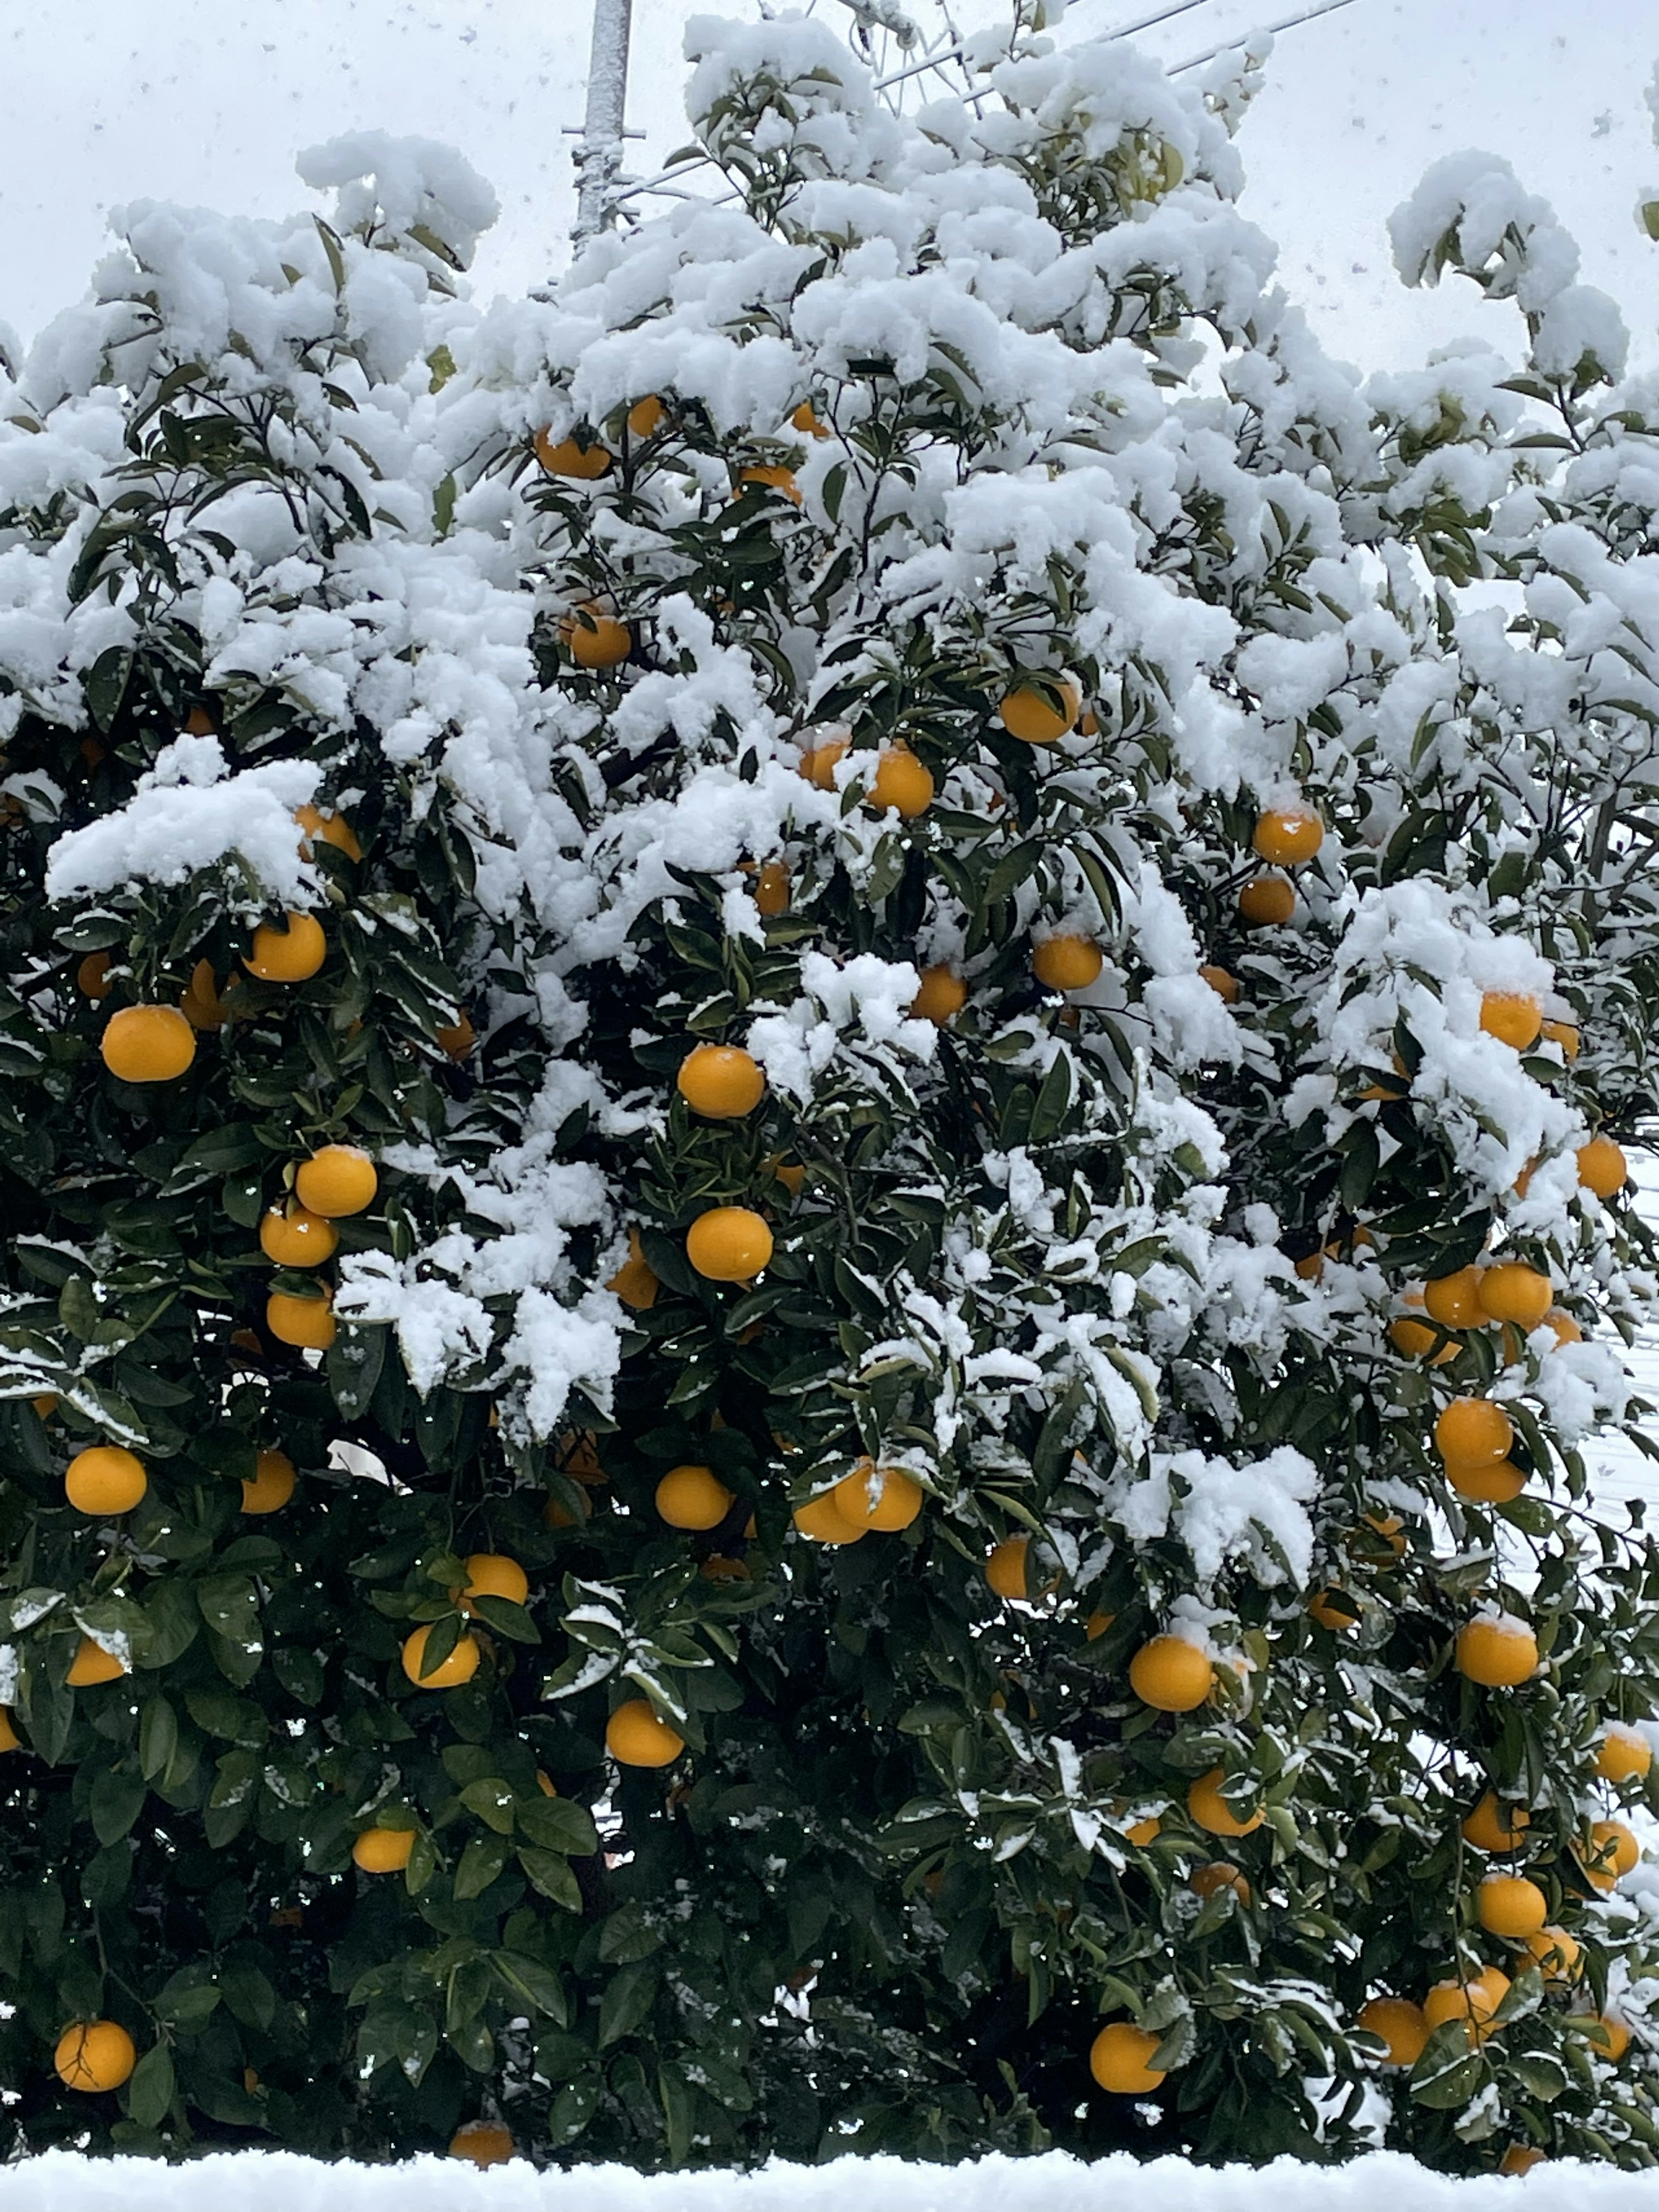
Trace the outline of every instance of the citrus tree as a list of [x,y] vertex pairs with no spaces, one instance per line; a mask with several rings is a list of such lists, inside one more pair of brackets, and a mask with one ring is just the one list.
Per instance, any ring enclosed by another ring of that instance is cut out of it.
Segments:
[[1620,1353],[1654,1287],[1622,1147],[1653,1109],[1658,681],[1652,398],[1553,218],[1497,164],[1444,163],[1395,222],[1408,279],[1456,270],[1525,318],[1520,367],[1474,349],[1365,386],[1322,359],[1235,204],[1250,56],[1182,89],[1118,45],[1058,46],[1030,3],[941,95],[896,109],[821,23],[692,26],[694,153],[718,187],[589,249],[553,298],[477,308],[456,281],[495,204],[454,155],[363,136],[303,158],[332,213],[274,225],[131,208],[95,285],[0,386],[3,1308],[0,1312],[0,2075],[18,2148],[279,2142],[319,2153],[706,2162],[1061,2146],[1329,2159],[1381,2139],[1456,2170],[1565,2153],[1651,2162],[1650,1915],[1625,1808],[1648,1802],[1659,1556],[1587,1495],[1584,1441],[1638,1414]]

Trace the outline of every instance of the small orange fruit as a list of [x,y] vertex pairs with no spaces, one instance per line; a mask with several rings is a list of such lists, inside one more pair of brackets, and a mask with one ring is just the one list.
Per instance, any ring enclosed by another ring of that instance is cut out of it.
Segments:
[[286,915],[283,925],[262,924],[255,930],[252,950],[244,958],[244,966],[258,979],[275,982],[299,982],[313,976],[323,965],[326,954],[326,939],[321,925],[313,915],[295,913]]
[[82,1450],[71,1460],[64,1480],[67,1502],[79,1512],[96,1517],[111,1517],[129,1512],[143,1500],[149,1486],[144,1465],[132,1452],[122,1447],[94,1446]]
[[22,1743],[15,1730],[10,1709],[0,1705],[0,1755],[24,1748]]
[[196,1036],[185,1015],[176,1007],[141,1004],[120,1009],[112,1015],[101,1035],[100,1053],[106,1068],[119,1079],[136,1085],[173,1080],[188,1070],[196,1055]]
[[811,1540],[838,1547],[857,1542],[868,1532],[868,1523],[851,1522],[841,1510],[835,1488],[816,1496],[793,1510],[792,1518],[795,1529]]
[[517,2154],[514,2139],[507,2128],[499,2124],[476,2120],[459,2129],[449,2142],[447,2156],[469,2161],[482,2169],[511,2160]]
[[1089,2060],[1091,2074],[1098,2086],[1111,2094],[1146,2096],[1154,2094],[1165,2079],[1165,2074],[1149,2064],[1161,2041],[1159,2035],[1127,2022],[1113,2022],[1102,2029],[1092,2042]]
[[1486,1267],[1480,1275],[1479,1294],[1483,1315],[1492,1322],[1513,1323],[1528,1333],[1540,1325],[1553,1304],[1553,1291],[1547,1277],[1522,1262],[1503,1261]]
[[313,1213],[332,1220],[363,1212],[377,1194],[378,1177],[374,1164],[367,1152],[355,1146],[332,1144],[320,1148],[297,1168],[294,1185],[301,1204]]
[[1091,1642],[1097,1640],[1109,1632],[1116,1619],[1115,1613],[1097,1609],[1089,1613],[1084,1624],[1085,1639]]
[[1562,1307],[1553,1307],[1544,1318],[1554,1334],[1558,1350],[1565,1345],[1584,1341],[1583,1330],[1576,1319]]
[[262,1516],[282,1510],[289,1501],[296,1486],[297,1473],[290,1458],[280,1449],[266,1449],[258,1452],[254,1478],[241,1480],[241,1512],[246,1516]]
[[1249,1905],[1254,1899],[1249,1883],[1240,1869],[1228,1862],[1219,1861],[1200,1865],[1188,1876],[1188,1886],[1200,1898],[1207,1899],[1224,1888],[1232,1890],[1241,1905]]
[[1325,832],[1322,819],[1316,811],[1300,805],[1267,810],[1257,817],[1252,840],[1253,848],[1259,858],[1274,866],[1288,866],[1304,863],[1318,854]]
[[261,1218],[259,1242],[264,1255],[276,1265],[299,1268],[315,1267],[326,1263],[338,1245],[338,1235],[331,1220],[294,1201],[270,1209]]
[[853,1527],[884,1533],[896,1533],[910,1526],[922,1510],[925,1494],[921,1486],[900,1468],[878,1467],[866,1456],[829,1493],[842,1517]]
[[1530,1821],[1529,1809],[1518,1804],[1501,1803],[1493,1790],[1488,1789],[1461,1825],[1464,1838],[1476,1848],[1490,1853],[1509,1852],[1522,1848]]
[[1482,998],[1480,1014],[1480,1030],[1520,1051],[1528,1048],[1539,1038],[1542,1023],[1541,1007],[1536,999],[1528,994],[1506,992],[1486,992]]
[[629,1228],[629,1258],[605,1285],[634,1311],[647,1310],[653,1306],[661,1285],[644,1255],[638,1228]]
[[762,864],[756,875],[753,895],[757,909],[763,919],[777,918],[788,911],[791,896],[791,884],[787,870],[781,862],[775,860]]
[[107,949],[89,952],[78,963],[76,971],[76,987],[93,1003],[101,1002],[110,993],[112,988],[107,980],[112,957]]
[[672,1527],[688,1531],[704,1531],[715,1528],[726,1519],[734,1502],[734,1495],[707,1466],[685,1464],[671,1469],[656,1485],[655,1504],[659,1516]]
[[326,1351],[334,1342],[337,1329],[330,1293],[325,1288],[321,1297],[302,1297],[286,1292],[272,1291],[266,1300],[265,1327],[276,1340],[296,1348]]
[[188,985],[179,1001],[179,1009],[193,1030],[208,1032],[219,1030],[229,1018],[230,1012],[220,993],[217,980],[211,962],[204,958],[195,963]]
[[773,1257],[774,1240],[771,1230],[760,1214],[744,1207],[728,1206],[712,1208],[697,1218],[686,1234],[686,1255],[693,1268],[708,1279],[722,1282],[745,1282],[763,1271]]
[[1609,1723],[1604,1730],[1597,1752],[1596,1773],[1603,1779],[1616,1784],[1646,1778],[1652,1763],[1652,1748],[1647,1738],[1626,1725],[1617,1722]]
[[1237,979],[1225,969],[1213,964],[1205,964],[1199,967],[1197,974],[1227,1006],[1236,1004],[1240,997],[1240,986]]
[[1641,1849],[1632,1830],[1623,1822],[1611,1820],[1592,1823],[1588,1847],[1579,1849],[1578,1856],[1593,1886],[1604,1893],[1611,1890],[1618,1880],[1631,1871],[1639,1861]]
[[1463,1397],[1453,1401],[1440,1413],[1434,1428],[1435,1443],[1443,1461],[1467,1466],[1498,1462],[1507,1456],[1514,1443],[1514,1427],[1504,1408],[1486,1399]]
[[1476,1913],[1480,1925],[1486,1932],[1511,1941],[1535,1936],[1544,1927],[1547,1916],[1547,1901],[1543,1889],[1525,1877],[1493,1872],[1482,1878],[1476,1893]]
[[1510,1978],[1495,1966],[1486,1966],[1463,1983],[1448,1978],[1428,1990],[1422,2009],[1431,2031],[1449,2021],[1462,2020],[1470,2023],[1471,2039],[1483,2042],[1490,2030],[1489,2023],[1510,1991]]
[[619,665],[627,659],[633,648],[633,635],[630,627],[590,605],[561,621],[559,627],[561,640],[578,666],[589,671],[606,670]]
[[1577,1979],[1583,1948],[1571,1934],[1558,1926],[1547,1924],[1524,1937],[1522,1948],[1536,1962],[1546,1983],[1569,1984]]
[[377,1875],[404,1871],[410,1862],[416,1838],[416,1830],[374,1826],[360,1832],[354,1841],[350,1853],[355,1864],[364,1873]]
[[66,2088],[94,2094],[119,2087],[131,2077],[137,2060],[134,2040],[124,2027],[106,2019],[72,2026],[60,2037],[54,2051],[54,2068]]
[[1037,980],[1050,990],[1068,992],[1086,988],[1098,978],[1104,963],[1100,947],[1091,939],[1073,934],[1060,934],[1048,938],[1033,948],[1031,967]]
[[1540,1042],[1553,1042],[1559,1046],[1566,1062],[1571,1065],[1579,1055],[1581,1042],[1579,1030],[1575,1024],[1563,1021],[1547,1019],[1540,1024]]
[[830,428],[817,415],[811,401],[802,402],[793,412],[789,419],[792,427],[802,434],[819,439],[826,438],[831,434]]
[[1431,1279],[1423,1286],[1423,1304],[1430,1317],[1446,1328],[1465,1329],[1480,1325],[1487,1317],[1483,1311],[1480,1297],[1480,1271],[1471,1265],[1449,1274]]
[[666,410],[660,398],[656,394],[648,394],[635,401],[629,409],[626,417],[627,428],[633,436],[642,439],[652,436],[666,418]]
[[1012,736],[1033,746],[1048,746],[1059,742],[1074,728],[1083,705],[1080,688],[1070,678],[1049,678],[1040,686],[1035,684],[1021,684],[1006,694],[998,710],[1002,726]]
[[301,832],[301,850],[309,857],[309,846],[313,840],[327,843],[354,862],[362,860],[362,846],[347,817],[333,811],[325,814],[313,804],[305,804],[296,810],[295,819]]
[[1028,1595],[1028,1559],[1030,1539],[1025,1535],[1017,1535],[1006,1539],[994,1546],[986,1559],[984,1570],[986,1581],[994,1594],[1005,1600],[1024,1600]]
[[1187,1797],[1188,1812],[1196,1825],[1212,1833],[1235,1838],[1250,1834],[1262,1825],[1265,1815],[1260,1808],[1242,1819],[1224,1797],[1221,1787],[1226,1778],[1218,1765],[1191,1783]]
[[532,442],[537,459],[547,474],[579,481],[596,481],[608,473],[613,459],[608,449],[596,442],[583,447],[573,436],[555,443],[546,428],[537,433]]
[[781,465],[757,465],[744,468],[739,473],[738,495],[741,495],[744,487],[752,485],[774,491],[799,507],[802,505],[802,496],[793,470]]
[[1495,1462],[1483,1462],[1471,1465],[1456,1462],[1447,1462],[1444,1470],[1449,1486],[1460,1496],[1470,1501],[1487,1504],[1500,1504],[1512,1502],[1524,1490],[1526,1479],[1523,1472],[1511,1462],[1505,1460]]
[[1499,2161],[1498,2171],[1504,2176],[1514,2178],[1523,2176],[1540,2162],[1547,2161],[1547,2154],[1536,2146],[1511,2143],[1506,2148]]
[[1213,1683],[1213,1669],[1209,1657],[1188,1639],[1173,1634],[1160,1634],[1141,1646],[1129,1662],[1130,1686],[1142,1703],[1161,1711],[1193,1711],[1209,1696]]
[[908,1011],[910,1018],[928,1021],[938,1026],[945,1026],[963,1008],[969,992],[965,980],[948,964],[933,965],[921,971],[920,988]]
[[837,788],[835,770],[849,749],[851,738],[846,732],[824,737],[821,741],[803,750],[799,763],[799,771],[816,789],[832,793]]
[[1628,1163],[1625,1152],[1616,1142],[1604,1136],[1597,1136],[1577,1151],[1577,1161],[1579,1183],[1601,1200],[1610,1199],[1625,1188],[1628,1180]]
[[1359,1607],[1354,1602],[1328,1589],[1316,1594],[1308,1605],[1308,1614],[1318,1624],[1334,1632],[1343,1632],[1357,1627],[1359,1616]]
[[1528,1680],[1537,1669],[1540,1658],[1535,1637],[1526,1626],[1512,1619],[1486,1616],[1470,1620],[1457,1634],[1455,1655],[1456,1669],[1468,1680],[1486,1687],[1516,1686]]
[[[1455,1341],[1449,1340],[1440,1330],[1415,1317],[1409,1311],[1391,1322],[1389,1333],[1393,1347],[1404,1358],[1429,1360],[1436,1367],[1456,1357],[1460,1347]],[[1423,1291],[1407,1291],[1403,1301],[1407,1309],[1425,1307]]]
[[470,1016],[465,1008],[460,1008],[455,1023],[439,1026],[434,1032],[434,1042],[447,1058],[458,1063],[463,1062],[471,1055],[477,1042],[477,1035]]
[[1238,893],[1237,908],[1242,921],[1252,927],[1279,926],[1288,922],[1296,910],[1296,895],[1291,884],[1281,877],[1259,877],[1245,884]]
[[502,1554],[478,1553],[468,1556],[465,1563],[467,1580],[458,1595],[461,1611],[471,1618],[475,1613],[474,1601],[483,1596],[494,1596],[523,1607],[529,1595],[528,1576],[518,1561]]
[[647,1698],[635,1698],[617,1707],[609,1717],[605,1734],[606,1750],[620,1765],[645,1767],[660,1767],[673,1763],[684,1749],[684,1740],[657,1716]]
[[1618,2064],[1627,2052],[1631,2039],[1629,2028],[1623,2020],[1615,2015],[1602,2014],[1593,2018],[1587,2025],[1588,2036],[1595,2048],[1596,2056],[1610,2064]]
[[759,1064],[747,1052],[738,1048],[705,1043],[695,1047],[682,1062],[676,1077],[677,1087],[694,1111],[708,1118],[738,1118],[750,1113],[764,1096],[767,1079]]
[[479,1645],[472,1635],[462,1633],[449,1655],[431,1671],[423,1674],[422,1668],[433,1624],[428,1623],[419,1626],[404,1642],[401,1656],[402,1668],[408,1679],[418,1687],[437,1692],[461,1686],[470,1680],[477,1670],[482,1656]]
[[1382,1996],[1369,2001],[1356,2016],[1355,2027],[1380,2039],[1388,2047],[1384,2063],[1403,2068],[1412,2068],[1422,2054],[1431,2031],[1422,2007],[1407,1999],[1395,1996]]
[[65,1679],[70,1686],[76,1687],[97,1686],[118,1679],[131,1672],[130,1664],[84,1634],[81,1638]]
[[934,799],[936,786],[933,775],[907,746],[896,744],[880,750],[876,771],[868,788],[866,803],[879,811],[894,810],[904,819],[913,819],[926,812]]

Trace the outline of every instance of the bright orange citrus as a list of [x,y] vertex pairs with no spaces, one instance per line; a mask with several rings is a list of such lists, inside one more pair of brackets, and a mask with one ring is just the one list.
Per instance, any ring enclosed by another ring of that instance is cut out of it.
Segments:
[[537,433],[532,442],[538,463],[548,474],[580,481],[595,481],[608,473],[613,458],[606,448],[596,442],[584,447],[572,436],[554,443],[547,428]]
[[1524,1877],[1494,1872],[1482,1878],[1476,1893],[1476,1910],[1480,1926],[1489,1933],[1511,1941],[1532,1937],[1543,1929],[1547,1917],[1547,1901],[1544,1892],[1537,1884]]
[[1279,877],[1259,877],[1245,884],[1238,893],[1237,906],[1240,917],[1246,925],[1257,927],[1283,925],[1290,921],[1296,909],[1296,895],[1290,883]]
[[1579,1183],[1601,1200],[1608,1200],[1625,1188],[1628,1179],[1628,1163],[1625,1152],[1616,1142],[1604,1136],[1596,1136],[1576,1152]]
[[245,1516],[261,1516],[280,1510],[289,1502],[296,1485],[297,1473],[290,1458],[280,1449],[268,1449],[258,1452],[254,1478],[241,1481],[241,1511]]
[[999,708],[999,719],[1011,735],[1034,746],[1048,746],[1058,742],[1073,729],[1082,708],[1080,688],[1069,678],[1048,678],[1042,688],[1035,684],[1020,684],[1005,696]]
[[499,2124],[475,2120],[459,2129],[449,2142],[447,2156],[471,2162],[481,2169],[512,2160],[517,2154],[514,2141],[507,2128]]
[[1514,1443],[1514,1426],[1502,1407],[1483,1398],[1464,1397],[1452,1401],[1440,1413],[1435,1425],[1435,1443],[1443,1461],[1467,1466],[1500,1461],[1507,1456]]
[[1484,1617],[1469,1621],[1458,1633],[1455,1646],[1455,1665],[1465,1678],[1484,1686],[1516,1686],[1530,1679],[1537,1669],[1540,1654],[1533,1632],[1519,1621]]
[[1191,1783],[1187,1797],[1188,1812],[1196,1825],[1212,1833],[1235,1838],[1252,1833],[1262,1825],[1265,1815],[1259,1807],[1247,1816],[1241,1817],[1221,1795],[1221,1785],[1226,1778],[1221,1767],[1213,1768]]
[[1548,1277],[1518,1261],[1502,1261],[1487,1267],[1480,1273],[1479,1292],[1482,1312],[1490,1321],[1513,1323],[1528,1333],[1540,1324],[1553,1302],[1553,1291]]
[[1542,1021],[1541,1007],[1536,999],[1526,994],[1487,991],[1482,997],[1479,1025],[1486,1032],[1518,1050],[1525,1050],[1539,1039]]
[[723,1282],[744,1282],[761,1273],[771,1261],[774,1249],[773,1233],[762,1216],[748,1208],[729,1206],[713,1208],[698,1217],[686,1234],[686,1255],[693,1268],[707,1279]]
[[62,2083],[71,2090],[92,2094],[120,2087],[131,2077],[137,2062],[136,2046],[127,2030],[108,2019],[73,2025],[59,2039],[54,2052],[54,2067]]
[[933,803],[936,788],[934,776],[906,745],[897,744],[882,749],[878,756],[877,769],[868,789],[867,803],[878,810],[892,809],[906,820],[921,816]]
[[682,1465],[671,1469],[656,1485],[655,1504],[659,1516],[674,1528],[702,1532],[715,1528],[726,1519],[734,1502],[734,1495],[706,1465]]
[[1184,1711],[1194,1710],[1211,1692],[1214,1674],[1209,1657],[1188,1639],[1172,1634],[1160,1634],[1142,1645],[1133,1656],[1129,1667],[1130,1686],[1142,1703],[1163,1711]]
[[422,1666],[433,1624],[428,1623],[419,1626],[404,1642],[401,1656],[403,1670],[410,1681],[424,1690],[440,1691],[459,1686],[470,1680],[476,1673],[482,1657],[479,1644],[471,1634],[462,1633],[448,1656],[433,1670],[422,1675]]
[[1608,1723],[1604,1731],[1597,1752],[1596,1773],[1602,1778],[1615,1784],[1645,1778],[1652,1764],[1652,1747],[1647,1738],[1631,1728],[1617,1722]]
[[695,1046],[682,1062],[676,1077],[677,1088],[694,1111],[708,1118],[738,1118],[750,1113],[764,1096],[767,1080],[760,1066],[748,1052],[738,1048],[705,1043]]
[[1164,2073],[1149,2064],[1162,2039],[1158,2034],[1126,2022],[1113,2022],[1102,2029],[1092,2042],[1089,2060],[1091,2073],[1100,2087],[1112,2094],[1146,2096],[1155,2094],[1165,2078]]
[[313,840],[327,843],[354,862],[362,860],[362,847],[349,822],[344,816],[331,811],[326,814],[313,804],[305,804],[296,810],[295,818],[301,832],[301,851],[307,851]]
[[1283,867],[1302,864],[1316,856],[1325,836],[1323,821],[1316,811],[1300,805],[1267,810],[1258,817],[1251,842],[1256,855],[1271,866]]
[[928,1021],[939,1027],[946,1024],[962,1010],[968,998],[968,988],[965,980],[949,965],[933,965],[921,971],[920,988],[908,1011],[910,1018]]
[[143,1463],[130,1449],[112,1446],[94,1446],[81,1450],[71,1461],[64,1479],[67,1502],[79,1512],[95,1517],[112,1517],[131,1511],[145,1497],[149,1481]]
[[1475,1847],[1489,1853],[1510,1852],[1521,1847],[1530,1823],[1530,1813],[1525,1806],[1500,1802],[1494,1791],[1488,1789],[1461,1825],[1465,1839]]
[[1415,2064],[1428,2040],[1430,2027],[1422,2008],[1407,1998],[1382,1996],[1367,2002],[1356,2017],[1356,2027],[1381,2039],[1388,2046],[1386,2063],[1407,2069]]
[[301,1268],[321,1266],[331,1257],[338,1244],[338,1234],[329,1219],[292,1200],[267,1211],[260,1220],[259,1242],[264,1255],[276,1265]]
[[130,1665],[87,1636],[82,1634],[65,1679],[70,1687],[97,1686],[118,1679],[131,1672]]
[[325,1286],[321,1297],[301,1297],[287,1292],[273,1291],[267,1297],[264,1324],[274,1339],[296,1348],[327,1351],[334,1341],[337,1330],[330,1292]]
[[1445,1328],[1464,1329],[1480,1325],[1486,1318],[1480,1298],[1480,1270],[1469,1265],[1452,1273],[1431,1279],[1424,1285],[1423,1303],[1429,1316]]
[[1028,1555],[1030,1539],[1024,1534],[1006,1538],[994,1546],[986,1559],[984,1570],[986,1581],[994,1594],[1006,1600],[1024,1600],[1028,1595]]
[[351,1856],[355,1864],[363,1872],[376,1875],[404,1871],[409,1864],[416,1838],[414,1829],[397,1829],[376,1826],[361,1832],[353,1842]]
[[301,1204],[313,1212],[331,1220],[362,1212],[376,1197],[379,1175],[368,1153],[352,1145],[332,1144],[321,1147],[297,1168],[294,1186]]
[[910,1526],[922,1510],[925,1494],[921,1486],[900,1468],[878,1468],[866,1457],[829,1493],[841,1515],[850,1525],[883,1533],[896,1533]]
[[174,1080],[189,1068],[196,1056],[196,1035],[185,1014],[176,1007],[141,1004],[120,1009],[112,1015],[102,1033],[100,1051],[105,1065],[116,1078],[135,1085]]
[[607,1751],[620,1765],[658,1768],[673,1763],[684,1749],[684,1740],[657,1716],[647,1698],[637,1698],[624,1703],[611,1713],[605,1735]]
[[1089,939],[1073,934],[1059,934],[1045,939],[1032,950],[1031,967],[1038,981],[1049,989],[1067,992],[1089,987],[1098,978],[1103,965],[1103,956],[1099,946]]
[[321,969],[326,956],[326,939],[320,923],[310,914],[295,913],[286,915],[283,927],[262,923],[255,931],[252,950],[244,958],[244,966],[259,980],[277,982],[297,982],[309,979]]
[[560,638],[577,665],[589,671],[606,670],[619,665],[627,659],[633,648],[633,634],[629,626],[591,605],[561,621],[559,627]]

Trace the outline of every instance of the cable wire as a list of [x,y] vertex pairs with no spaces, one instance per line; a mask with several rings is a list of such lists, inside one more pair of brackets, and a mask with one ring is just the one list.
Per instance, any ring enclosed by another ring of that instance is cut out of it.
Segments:
[[[1322,3],[1262,27],[1271,35],[1313,21],[1354,3],[1354,0],[1322,0]],[[1206,52],[1171,66],[1167,73],[1172,76],[1184,73],[1247,45],[1251,34],[1247,33],[1224,40]]]

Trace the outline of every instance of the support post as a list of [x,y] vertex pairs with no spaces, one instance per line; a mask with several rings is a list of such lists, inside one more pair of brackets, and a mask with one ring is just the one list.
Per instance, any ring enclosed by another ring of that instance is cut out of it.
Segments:
[[632,0],[594,0],[591,51],[583,136],[574,156],[579,187],[578,216],[572,239],[577,249],[615,220],[610,198],[620,169],[623,142]]

